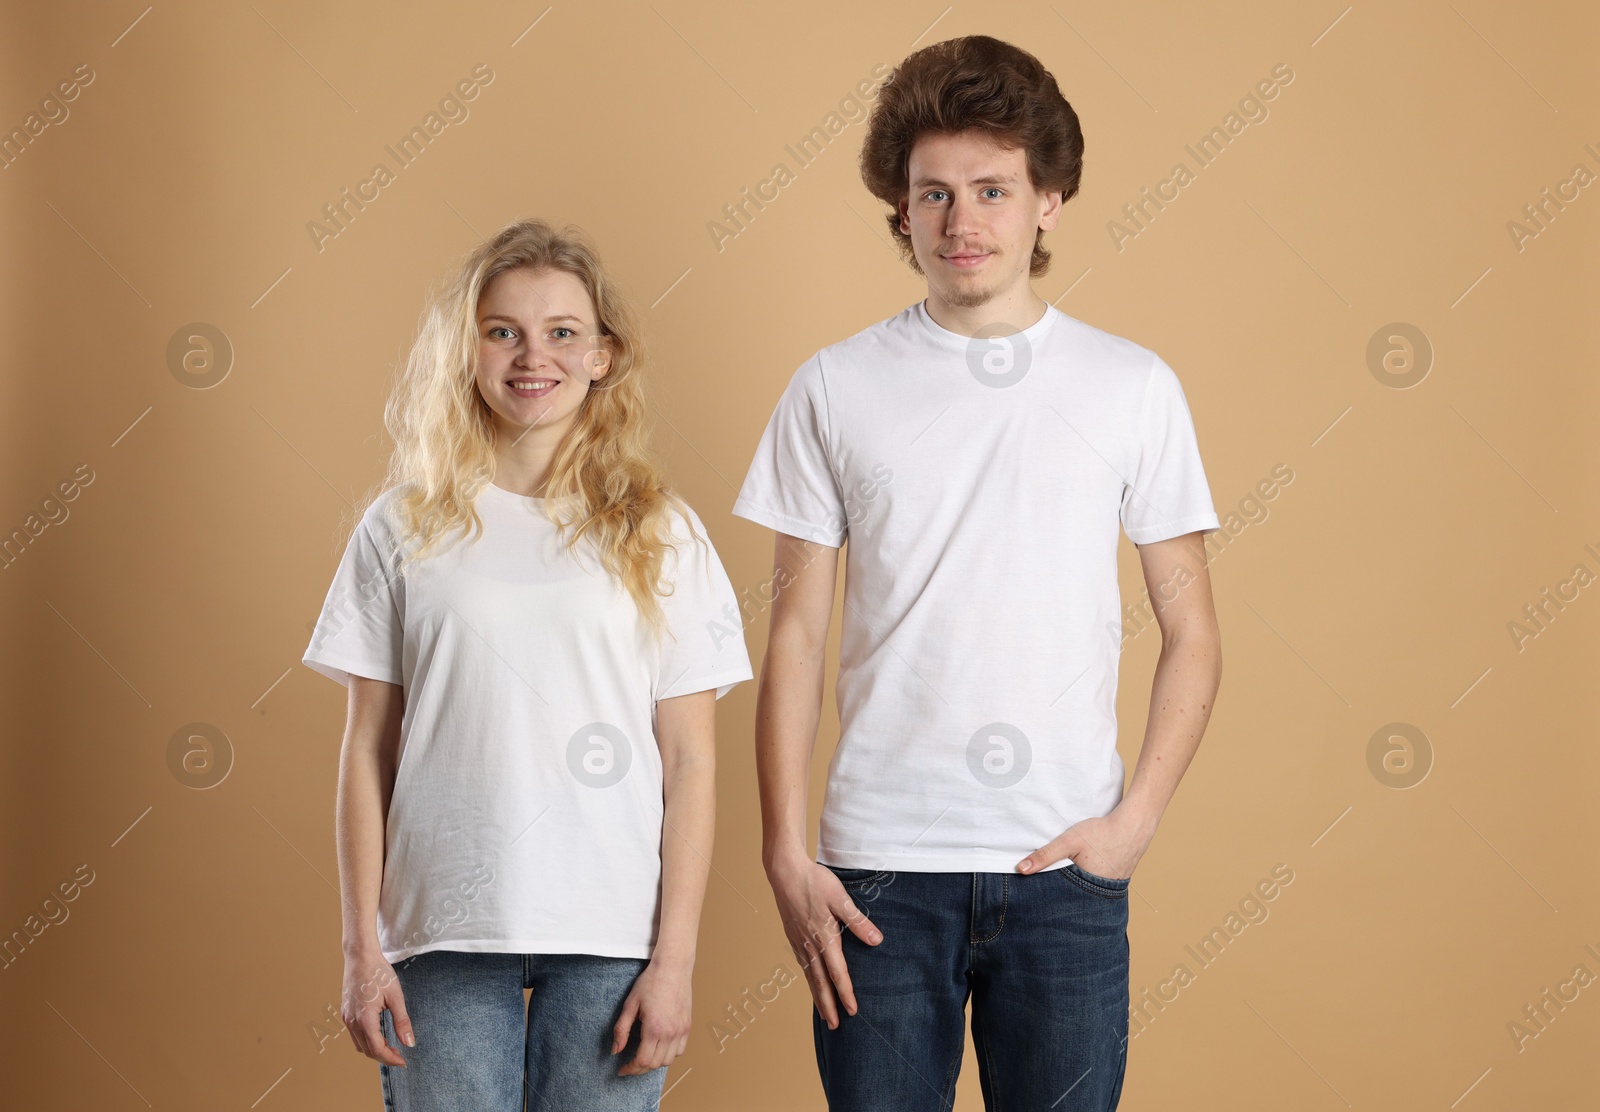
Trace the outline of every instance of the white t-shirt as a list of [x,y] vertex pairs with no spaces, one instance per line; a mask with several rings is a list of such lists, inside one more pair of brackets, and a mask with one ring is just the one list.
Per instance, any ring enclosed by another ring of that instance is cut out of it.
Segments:
[[655,733],[655,701],[715,687],[717,699],[752,675],[732,587],[698,515],[688,511],[705,542],[693,541],[677,511],[662,576],[675,592],[662,600],[670,628],[659,648],[627,590],[605,570],[589,538],[571,552],[537,500],[488,485],[476,500],[484,534],[414,562],[397,575],[400,530],[391,489],[371,504],[348,543],[303,663],[348,686],[351,673],[404,686],[400,759],[388,815],[377,937],[389,962],[434,949],[650,958],[659,922],[663,798],[662,764]]
[[836,694],[842,734],[829,770],[816,859],[828,865],[896,870],[1013,872],[1017,862],[1080,820],[1109,813],[1122,798],[1124,767],[1116,748],[1115,700],[1122,631],[1116,557],[1119,523],[1136,545],[1218,528],[1187,402],[1174,372],[1154,352],[1048,307],[1036,324],[1004,340],[971,339],[937,325],[921,302],[815,354],[794,373],[763,434],[732,513],[791,535],[846,550],[845,606]]

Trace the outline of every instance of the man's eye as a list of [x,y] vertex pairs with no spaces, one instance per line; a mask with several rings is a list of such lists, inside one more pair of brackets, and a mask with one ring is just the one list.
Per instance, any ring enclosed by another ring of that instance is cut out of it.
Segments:
[[987,192],[1000,193],[1003,191],[998,187],[990,187],[984,191]]
[[943,191],[937,190],[925,195],[925,199],[936,199],[943,196]]

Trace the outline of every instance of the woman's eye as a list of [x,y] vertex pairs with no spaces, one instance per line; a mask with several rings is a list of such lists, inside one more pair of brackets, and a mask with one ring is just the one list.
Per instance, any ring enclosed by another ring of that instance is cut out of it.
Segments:
[[508,333],[512,330],[503,326],[498,326],[491,329],[489,334],[493,337],[495,333],[504,332]]
[[[571,339],[576,333],[571,329],[560,327],[554,330],[557,339]],[[559,335],[564,332],[566,335]]]

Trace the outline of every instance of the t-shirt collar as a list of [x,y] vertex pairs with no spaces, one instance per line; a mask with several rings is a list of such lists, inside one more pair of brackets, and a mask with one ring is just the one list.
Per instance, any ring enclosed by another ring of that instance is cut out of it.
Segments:
[[[982,343],[984,338],[966,336],[947,329],[937,323],[927,311],[925,297],[910,308],[911,312],[927,335],[947,347],[965,349],[976,343]],[[1029,346],[1036,346],[1050,330],[1061,313],[1054,306],[1047,303],[1045,311],[1039,319],[1020,333]]]

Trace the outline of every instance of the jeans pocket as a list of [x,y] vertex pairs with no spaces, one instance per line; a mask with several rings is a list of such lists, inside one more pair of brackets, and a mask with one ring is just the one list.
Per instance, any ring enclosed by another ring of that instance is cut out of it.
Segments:
[[847,891],[854,892],[881,883],[891,875],[889,871],[861,868],[844,868],[826,865],[841,882]]
[[1074,862],[1069,862],[1065,867],[1057,871],[1063,874],[1083,888],[1097,895],[1111,899],[1125,899],[1132,878],[1106,878],[1088,872]]

